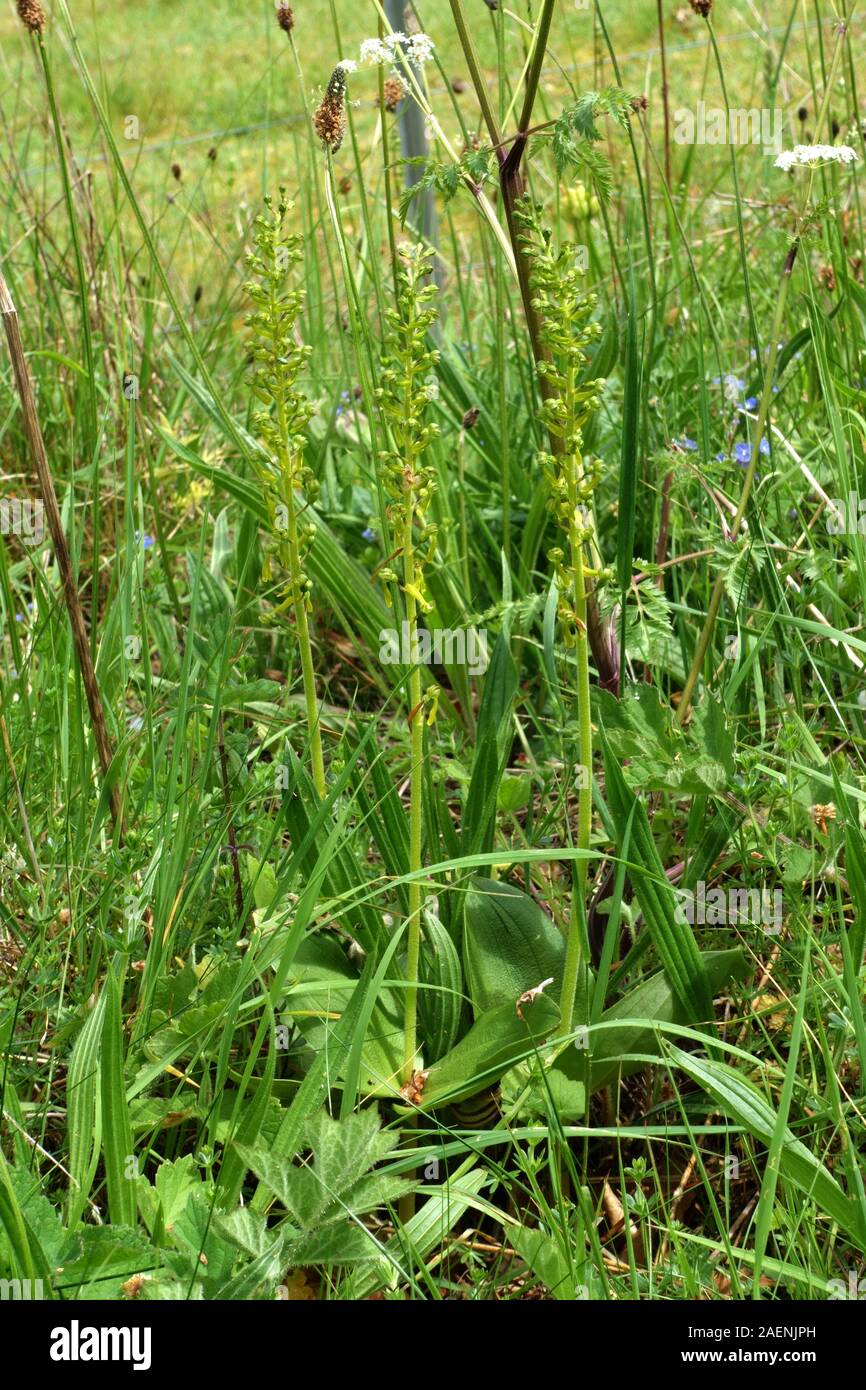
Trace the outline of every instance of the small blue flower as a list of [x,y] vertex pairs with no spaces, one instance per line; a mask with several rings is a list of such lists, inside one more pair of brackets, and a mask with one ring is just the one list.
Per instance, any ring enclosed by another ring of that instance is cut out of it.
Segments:
[[[736,444],[734,452],[734,457],[737,463],[745,467],[750,462],[752,454],[751,444],[748,442],[741,442]],[[770,455],[770,447],[769,442],[766,438],[762,438],[759,448],[759,453],[766,457]]]
[[724,377],[717,379],[716,384],[722,385],[725,399],[730,402],[736,401],[738,397],[745,389],[745,381],[732,373],[728,373]]
[[376,538],[376,533],[372,528],[368,527],[362,532],[363,539],[368,542],[373,542]]
[[758,404],[758,399],[754,396],[749,396],[744,403],[747,410],[754,410]]
[[678,448],[685,451],[693,452],[697,452],[699,448],[698,443],[688,437],[684,437],[680,440],[673,441],[674,447]]

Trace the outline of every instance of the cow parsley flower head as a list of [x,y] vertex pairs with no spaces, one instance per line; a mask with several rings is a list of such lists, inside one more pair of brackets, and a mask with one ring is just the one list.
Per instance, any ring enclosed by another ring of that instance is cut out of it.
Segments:
[[394,66],[400,50],[413,65],[422,65],[433,60],[435,43],[427,34],[420,32],[408,35],[400,31],[394,31],[381,37],[365,39],[360,46],[360,64],[367,66]]
[[420,32],[411,35],[408,39],[406,45],[407,56],[413,64],[422,65],[433,60],[434,56],[434,42],[427,34]]
[[379,66],[392,62],[392,53],[386,42],[378,38],[364,39],[360,46],[360,61],[362,65]]
[[787,172],[796,167],[818,167],[834,162],[846,166],[856,161],[857,155],[854,149],[847,145],[833,146],[824,144],[812,145],[797,144],[793,150],[780,153],[775,161],[775,166]]

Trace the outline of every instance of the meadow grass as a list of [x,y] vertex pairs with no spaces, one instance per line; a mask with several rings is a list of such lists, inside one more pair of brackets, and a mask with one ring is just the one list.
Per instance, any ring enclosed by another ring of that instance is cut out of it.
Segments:
[[[47,1298],[735,1300],[845,1297],[863,1276],[866,872],[863,667],[866,303],[861,179],[866,115],[857,82],[864,27],[856,9],[794,3],[662,8],[670,114],[665,122],[656,7],[424,2],[415,11],[435,50],[414,78],[431,140],[424,181],[439,219],[432,276],[415,250],[418,202],[404,205],[398,117],[380,106],[385,69],[333,70],[386,28],[376,3],[296,5],[290,40],[269,5],[58,4],[34,38],[10,5],[0,18],[5,86],[0,271],[11,292],[81,606],[109,748],[99,747],[53,542],[30,533],[12,503],[39,497],[19,379],[0,362],[0,737],[0,1041],[0,1277],[42,1280]],[[682,138],[688,121],[778,112],[780,144],[849,145],[858,159],[786,173],[756,145]],[[284,186],[291,204],[280,224],[254,222]]]

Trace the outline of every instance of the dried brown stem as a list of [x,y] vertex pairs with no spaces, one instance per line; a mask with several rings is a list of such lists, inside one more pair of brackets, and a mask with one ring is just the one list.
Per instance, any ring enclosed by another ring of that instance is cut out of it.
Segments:
[[[38,484],[61,580],[77,658],[93,727],[96,746],[103,777],[107,777],[113,758],[113,754],[90,648],[85,621],[36,409],[32,383],[20,333],[19,316],[4,276],[0,270],[0,306],[17,389],[21,404],[25,431],[35,466]],[[110,790],[110,807],[116,831],[122,839],[123,825],[120,798],[115,784]]]

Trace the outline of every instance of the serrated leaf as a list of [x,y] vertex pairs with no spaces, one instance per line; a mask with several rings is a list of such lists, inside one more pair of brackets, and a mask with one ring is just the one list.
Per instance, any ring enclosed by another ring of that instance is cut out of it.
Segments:
[[69,1297],[76,1296],[83,1285],[98,1283],[106,1284],[113,1280],[119,1284],[133,1275],[152,1268],[160,1260],[151,1244],[139,1230],[117,1225],[105,1226],[84,1226],[66,1240],[59,1262],[61,1269],[55,1276],[55,1287]]
[[237,1146],[246,1164],[282,1205],[300,1232],[316,1231],[334,1221],[343,1222],[349,1212],[357,1216],[384,1203],[395,1200],[411,1189],[411,1183],[392,1174],[371,1171],[389,1155],[397,1143],[397,1135],[381,1131],[377,1111],[371,1107],[334,1121],[324,1111],[310,1118],[305,1130],[305,1144],[311,1149],[311,1157],[303,1164],[288,1164],[270,1152],[259,1147]]
[[161,1213],[162,1227],[172,1226],[181,1215],[192,1193],[200,1190],[202,1186],[202,1176],[191,1153],[177,1160],[163,1163],[158,1168],[152,1188],[142,1181],[138,1195],[142,1214],[149,1230],[153,1233]]

